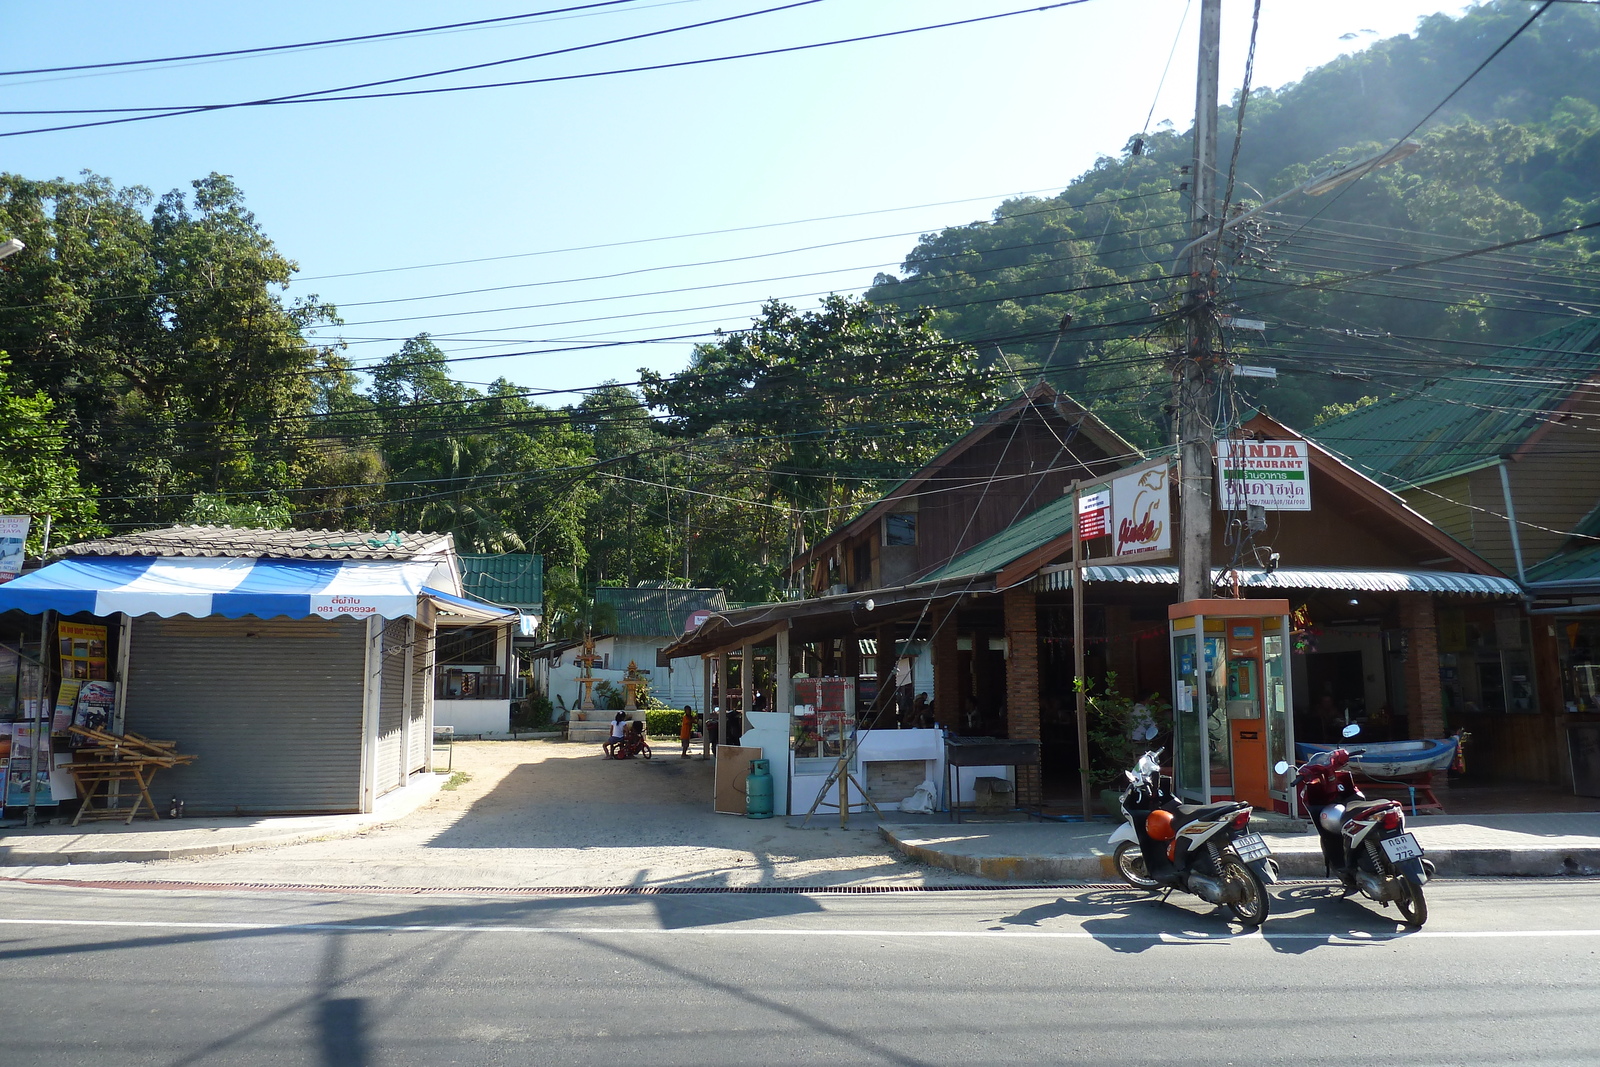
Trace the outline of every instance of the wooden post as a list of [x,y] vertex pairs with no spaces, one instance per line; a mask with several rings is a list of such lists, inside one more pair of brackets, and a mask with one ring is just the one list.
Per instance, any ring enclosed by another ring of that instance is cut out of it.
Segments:
[[1072,616],[1074,655],[1074,686],[1076,694],[1077,733],[1083,818],[1087,822],[1092,818],[1087,717],[1087,700],[1085,670],[1084,610],[1081,524],[1079,514],[1081,487],[1079,480],[1074,480],[1071,487],[1073,499],[1072,514],[1073,529],[1072,580]]
[[703,698],[701,712],[702,760],[710,758],[710,739],[709,716],[712,704],[712,656],[702,656],[703,682]]

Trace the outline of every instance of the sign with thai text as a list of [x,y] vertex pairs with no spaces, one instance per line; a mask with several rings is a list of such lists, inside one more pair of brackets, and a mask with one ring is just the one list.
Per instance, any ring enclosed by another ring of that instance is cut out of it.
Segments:
[[1114,479],[1112,485],[1112,519],[1113,555],[1119,557],[1138,556],[1151,557],[1170,552],[1172,544],[1169,505],[1169,474],[1166,460],[1160,460],[1124,473]]
[[1225,511],[1244,511],[1249,504],[1276,511],[1311,511],[1308,447],[1305,442],[1293,440],[1276,441],[1223,440],[1217,442],[1217,501],[1219,509]]
[[31,524],[31,516],[23,515],[0,516],[0,582],[10,581],[20,574],[24,560],[24,552],[27,535]]
[[1078,515],[1079,537],[1083,539],[1105,536],[1109,531],[1111,504],[1111,493],[1107,488],[1092,493],[1080,493],[1078,500]]

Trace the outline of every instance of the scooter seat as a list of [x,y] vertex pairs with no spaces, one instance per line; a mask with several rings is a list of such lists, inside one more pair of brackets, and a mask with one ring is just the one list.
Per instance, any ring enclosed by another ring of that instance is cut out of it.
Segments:
[[1219,820],[1232,815],[1246,805],[1238,801],[1227,801],[1209,805],[1179,805],[1180,825],[1196,821]]
[[1374,810],[1396,806],[1397,802],[1391,799],[1364,799],[1347,804],[1345,808],[1344,819],[1348,820],[1357,817],[1366,817],[1368,813]]

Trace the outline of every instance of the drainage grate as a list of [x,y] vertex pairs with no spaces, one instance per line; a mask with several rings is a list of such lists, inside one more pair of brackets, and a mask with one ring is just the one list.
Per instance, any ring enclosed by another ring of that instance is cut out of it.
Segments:
[[470,896],[498,895],[519,896],[656,896],[717,894],[734,895],[780,894],[801,895],[844,895],[955,892],[1009,892],[1073,890],[1131,890],[1124,883],[1061,883],[1039,884],[892,886],[766,886],[732,887],[673,886],[561,887],[383,887],[318,884],[197,882],[24,878],[0,879],[1,882],[63,888],[259,892],[300,892],[373,895]]

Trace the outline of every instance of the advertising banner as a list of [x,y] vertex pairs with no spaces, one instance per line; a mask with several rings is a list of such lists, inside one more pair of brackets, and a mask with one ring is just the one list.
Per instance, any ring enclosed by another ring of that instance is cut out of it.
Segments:
[[1170,553],[1172,545],[1169,505],[1169,472],[1165,459],[1131,470],[1116,477],[1112,484],[1112,518],[1113,556],[1120,558],[1133,557],[1154,558]]
[[1219,511],[1244,511],[1249,504],[1276,511],[1311,511],[1308,446],[1302,441],[1271,441],[1222,440],[1217,442],[1216,459],[1217,486],[1216,495]]
[[105,680],[109,678],[107,651],[107,627],[100,625],[69,623],[64,622],[57,625],[60,662],[60,677],[64,680]]
[[12,580],[20,573],[23,565],[25,542],[31,523],[31,516],[0,515],[0,583]]
[[1108,488],[1087,493],[1080,493],[1078,504],[1079,537],[1086,540],[1091,538],[1105,536],[1109,531],[1111,504],[1111,494]]
[[[30,792],[36,787],[35,804],[43,807],[56,804],[51,785],[51,771],[53,764],[48,725],[32,722],[24,723],[11,723],[12,742],[6,784],[5,807],[27,807]],[[36,744],[39,751],[36,772],[32,767],[31,753]]]

